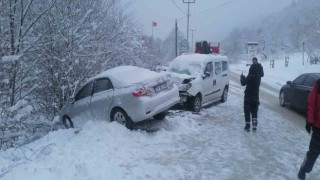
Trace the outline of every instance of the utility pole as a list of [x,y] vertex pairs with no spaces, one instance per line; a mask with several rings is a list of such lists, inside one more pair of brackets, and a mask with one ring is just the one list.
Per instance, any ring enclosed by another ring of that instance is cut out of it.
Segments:
[[187,40],[189,43],[188,39],[189,41],[188,37],[189,39],[189,24],[190,10],[190,3],[195,3],[195,0],[183,0],[183,3],[187,3],[188,5],[187,21]]
[[194,41],[194,36],[193,32],[197,30],[194,29],[189,30],[191,31],[192,35],[192,45],[191,43],[192,49],[191,47],[192,51],[193,53],[194,51],[194,44],[193,39]]
[[178,55],[178,31],[177,18],[175,21],[175,54],[177,58]]
[[303,60],[303,66],[304,64],[304,53],[305,49],[304,45],[305,47],[305,42],[303,40],[302,44],[303,48],[302,46],[302,54],[303,58],[302,56]]

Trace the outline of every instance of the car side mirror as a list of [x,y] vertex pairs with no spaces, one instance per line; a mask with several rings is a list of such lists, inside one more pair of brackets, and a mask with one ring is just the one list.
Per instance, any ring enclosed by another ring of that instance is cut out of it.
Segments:
[[205,72],[202,76],[203,78],[204,79],[208,77],[210,77],[210,73],[209,72]]
[[69,100],[69,101],[72,105],[73,103],[74,105],[75,99],[74,97],[70,97]]
[[291,86],[292,84],[292,82],[291,81],[287,81],[286,84]]

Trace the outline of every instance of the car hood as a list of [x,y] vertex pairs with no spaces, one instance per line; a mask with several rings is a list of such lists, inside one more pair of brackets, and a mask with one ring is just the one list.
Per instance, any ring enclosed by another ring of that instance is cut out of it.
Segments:
[[174,82],[177,86],[180,86],[182,84],[188,84],[188,83],[196,78],[197,77],[185,74],[181,74],[172,72],[169,72],[169,73],[171,76]]

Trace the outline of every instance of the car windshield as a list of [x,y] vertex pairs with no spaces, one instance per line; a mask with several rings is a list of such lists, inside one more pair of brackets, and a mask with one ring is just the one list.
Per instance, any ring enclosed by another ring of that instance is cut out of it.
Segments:
[[198,77],[199,76],[203,73],[202,70],[201,64],[193,62],[194,63],[172,63],[170,68],[169,71],[180,74],[185,74],[194,76]]

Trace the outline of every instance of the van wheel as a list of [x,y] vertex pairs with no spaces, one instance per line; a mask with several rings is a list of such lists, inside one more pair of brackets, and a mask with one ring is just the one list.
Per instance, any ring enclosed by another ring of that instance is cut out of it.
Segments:
[[114,121],[115,121],[121,124],[126,126],[128,129],[132,129],[134,125],[134,123],[131,118],[127,115],[127,113],[121,109],[115,109],[112,114],[111,116],[111,120]]
[[228,89],[229,88],[225,87],[223,93],[221,97],[221,101],[222,103],[227,101],[228,95]]
[[69,129],[70,128],[74,128],[74,125],[70,117],[65,115],[66,116],[63,116],[62,120],[62,124],[63,128]]
[[157,120],[163,120],[166,116],[168,112],[167,111],[163,111],[165,112],[162,112],[153,116],[154,119]]
[[190,104],[191,111],[196,112],[200,112],[201,108],[201,102],[202,104],[201,100],[201,96],[199,94],[197,95],[193,98],[191,99]]

